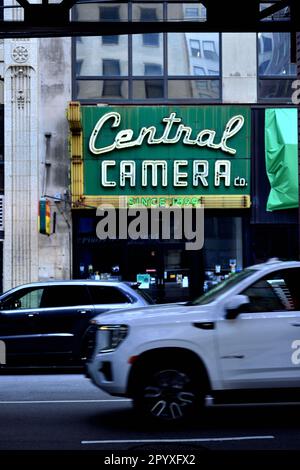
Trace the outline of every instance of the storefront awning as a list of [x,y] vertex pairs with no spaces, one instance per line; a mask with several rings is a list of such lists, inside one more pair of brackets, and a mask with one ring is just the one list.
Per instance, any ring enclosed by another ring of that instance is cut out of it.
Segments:
[[289,108],[266,109],[265,116],[265,147],[266,169],[271,188],[267,204],[267,211],[283,209],[289,209],[298,207],[298,146],[297,123],[297,109]]

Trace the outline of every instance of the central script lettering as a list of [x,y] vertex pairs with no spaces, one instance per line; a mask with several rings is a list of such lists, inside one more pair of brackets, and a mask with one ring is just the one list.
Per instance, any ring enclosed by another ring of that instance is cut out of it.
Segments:
[[[111,128],[116,128],[120,126],[121,122],[121,115],[117,112],[109,112],[100,118],[96,124],[91,134],[89,141],[89,149],[92,154],[99,155],[116,150],[140,146],[145,142],[150,145],[171,144],[175,144],[182,139],[183,144],[202,147],[208,147],[214,149],[219,149],[224,152],[232,155],[236,154],[236,149],[228,146],[227,141],[239,132],[244,124],[244,117],[240,115],[233,116],[226,124],[220,142],[215,143],[216,131],[209,129],[205,129],[198,132],[196,136],[192,139],[192,128],[183,124],[181,118],[176,116],[175,112],[170,113],[169,117],[165,117],[161,120],[165,125],[163,134],[158,138],[156,126],[142,127],[137,138],[134,140],[134,134],[132,129],[127,129],[121,130],[117,133],[113,142],[109,145],[103,147],[99,146],[101,142],[101,130],[105,123],[111,120]],[[173,130],[173,137],[169,136]],[[98,147],[95,145],[98,139]]]

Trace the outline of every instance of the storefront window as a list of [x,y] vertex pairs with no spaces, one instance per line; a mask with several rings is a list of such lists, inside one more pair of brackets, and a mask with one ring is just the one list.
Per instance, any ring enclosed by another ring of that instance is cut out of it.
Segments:
[[242,217],[214,216],[205,216],[205,233],[204,254],[205,276],[205,286],[204,290],[206,291],[226,278],[229,274],[243,270],[242,224]]

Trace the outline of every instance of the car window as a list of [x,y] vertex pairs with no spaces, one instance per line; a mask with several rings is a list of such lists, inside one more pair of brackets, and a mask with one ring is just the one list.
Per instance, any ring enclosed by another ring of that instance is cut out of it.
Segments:
[[89,291],[90,289],[92,299],[94,304],[110,304],[129,303],[133,302],[127,297],[125,293],[122,292],[119,288],[111,286],[89,286]]
[[14,293],[6,299],[2,301],[1,305],[1,309],[7,310],[26,309],[36,309],[40,308],[42,296],[43,294],[44,288],[39,287],[37,288],[29,288],[21,289]]
[[247,312],[261,312],[288,311],[299,310],[299,290],[297,287],[297,283],[299,286],[300,274],[300,270],[296,268],[292,269],[282,270],[271,273],[265,276],[243,291],[242,294],[246,295],[250,298],[250,303],[247,307]]
[[51,286],[47,286],[42,300],[42,308],[48,308],[69,307],[83,305],[89,305],[91,302],[87,289],[85,285],[55,285]]
[[192,301],[187,303],[187,305],[203,305],[208,304],[212,302],[225,293],[244,279],[252,275],[256,271],[248,268],[238,273],[232,274],[231,273],[230,277],[223,281],[208,292]]

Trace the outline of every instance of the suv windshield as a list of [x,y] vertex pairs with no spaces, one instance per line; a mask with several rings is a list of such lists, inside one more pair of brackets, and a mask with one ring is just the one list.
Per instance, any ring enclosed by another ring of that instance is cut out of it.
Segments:
[[225,293],[241,281],[246,278],[252,275],[256,271],[253,269],[246,269],[238,273],[232,274],[227,279],[223,281],[203,295],[199,297],[188,303],[188,305],[202,305],[207,304],[212,302],[219,296]]

